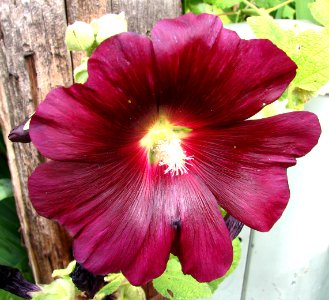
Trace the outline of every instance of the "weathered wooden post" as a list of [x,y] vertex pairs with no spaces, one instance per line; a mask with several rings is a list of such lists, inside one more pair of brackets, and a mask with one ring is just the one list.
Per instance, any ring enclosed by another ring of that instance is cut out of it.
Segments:
[[[39,0],[2,0],[0,4],[0,122],[5,138],[14,126],[20,123],[30,116],[49,91],[56,86],[61,85],[69,86],[72,82],[73,67],[79,65],[80,57],[75,55],[71,57],[64,43],[64,35],[67,24],[72,23],[76,20],[90,21],[95,18],[110,12],[117,13],[124,11],[128,19],[129,30],[145,34],[149,32],[156,20],[166,17],[174,17],[181,14],[181,0],[57,0],[53,1]],[[45,219],[36,214],[28,198],[27,179],[35,167],[44,160],[32,144],[13,144],[6,139],[8,156],[17,208],[21,224],[23,239],[28,252],[30,262],[35,279],[38,283],[46,283],[51,281],[51,274],[53,269],[64,267],[71,259],[70,240],[65,231],[56,223]]]

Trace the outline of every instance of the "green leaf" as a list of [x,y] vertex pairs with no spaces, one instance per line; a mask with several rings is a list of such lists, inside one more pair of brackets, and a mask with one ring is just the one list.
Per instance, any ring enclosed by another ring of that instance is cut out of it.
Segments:
[[3,300],[20,300],[24,298],[19,297],[8,292],[0,289],[0,299]]
[[121,295],[117,298],[119,299],[128,300],[146,300],[145,292],[144,292],[143,288],[131,285],[132,284],[127,284],[119,288],[118,294]]
[[28,280],[32,280],[27,255],[25,248],[21,245],[21,237],[19,231],[20,225],[16,213],[15,202],[13,198],[6,198],[0,202],[0,264],[5,265],[12,267],[17,268],[22,272],[24,277]]
[[121,286],[122,282],[126,280],[124,276],[120,273],[117,274],[111,274],[105,277],[104,280],[110,282],[107,284],[101,289],[98,292],[94,297],[93,299],[96,300],[102,300],[105,296],[110,295],[117,291],[120,286]]
[[[281,16],[280,18],[290,19],[294,19],[295,15],[295,9],[293,9],[293,8],[289,6],[285,6],[280,9],[281,11]],[[277,19],[277,16],[276,17]]]
[[255,34],[257,38],[268,39],[272,41],[276,45],[280,48],[286,48],[289,43],[294,35],[294,32],[281,29],[277,23],[270,17],[260,16],[255,17],[251,17],[247,19],[247,22]]
[[3,138],[3,136],[0,131],[0,178],[9,178],[10,176],[10,174],[7,162],[6,147]]
[[206,0],[205,2],[209,3],[210,4],[214,5],[223,9],[228,8],[230,8],[238,4],[241,4],[239,3],[243,1],[241,0]]
[[70,276],[69,276],[73,271],[76,265],[76,261],[74,260],[68,264],[68,266],[64,269],[58,269],[53,271],[52,277],[59,277],[49,284],[41,286],[41,291],[35,292],[33,294],[33,299],[38,300],[75,300],[77,295],[81,293],[75,286]]
[[86,82],[88,78],[88,73],[87,68],[88,66],[87,61],[88,63],[88,58],[83,58],[80,65],[74,69],[74,80],[76,83],[80,83],[82,84]]
[[66,276],[63,278],[58,279],[47,285],[43,285],[41,286],[42,290],[40,291],[31,293],[32,295],[32,299],[37,300],[75,300],[77,295],[80,293],[76,288],[72,280],[69,276]]
[[0,155],[6,155],[6,147],[4,142],[2,133],[0,131]]
[[172,256],[169,260],[165,272],[159,277],[153,280],[153,284],[155,289],[161,294],[165,297],[170,299],[181,300],[191,300],[199,298],[204,298],[211,297],[212,293],[210,288],[207,283],[201,283],[195,280],[192,276],[188,275],[184,275],[181,268],[181,265],[176,257]]
[[13,193],[12,192],[11,180],[6,178],[2,178],[4,179],[0,179],[0,201],[7,198],[12,197]]
[[311,3],[315,1],[313,0],[295,0],[296,18],[296,19],[301,20],[307,20],[313,22],[315,21],[312,15],[308,6],[308,3]]
[[256,0],[255,3],[255,4],[258,8],[262,8],[267,9],[274,7],[282,3],[284,1],[276,0]]
[[224,14],[225,12],[218,6],[194,0],[187,1],[187,3],[185,8],[185,12],[192,12],[196,14],[207,13],[209,14],[220,15],[221,20],[224,24],[231,23],[231,20],[225,15]]
[[320,31],[308,30],[301,32],[296,26],[295,30],[282,30],[279,26],[271,17],[248,17],[248,23],[258,38],[264,38],[270,40],[280,48],[297,64],[298,68],[296,76],[288,88],[288,108],[301,109],[306,102],[317,93],[319,89],[329,81],[329,36],[325,30]]
[[309,4],[309,7],[312,14],[316,21],[325,26],[329,26],[329,0],[318,0],[314,3]]
[[214,292],[218,287],[228,276],[232,274],[232,273],[237,267],[239,263],[241,256],[241,247],[240,242],[238,238],[237,238],[232,241],[233,250],[233,261],[231,266],[227,273],[224,276],[217,279],[208,283],[209,286],[212,292]]

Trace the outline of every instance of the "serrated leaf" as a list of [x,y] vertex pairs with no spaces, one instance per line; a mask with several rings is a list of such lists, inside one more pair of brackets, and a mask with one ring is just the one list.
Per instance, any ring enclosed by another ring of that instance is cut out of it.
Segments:
[[195,280],[192,276],[188,275],[184,275],[182,271],[181,266],[177,258],[171,257],[168,262],[167,267],[164,273],[159,277],[153,280],[153,285],[156,290],[165,297],[176,300],[191,300],[199,298],[204,298],[211,297],[212,294],[209,285],[206,283],[201,283]]
[[13,196],[11,182],[11,180],[6,178],[2,178],[4,179],[0,179],[0,201],[2,200]]
[[296,76],[289,86],[288,91],[288,108],[300,109],[303,105],[306,102],[317,93],[319,89],[329,81],[329,37],[326,30],[320,31],[308,30],[301,32],[296,26],[295,30],[282,30],[279,26],[271,17],[252,17],[248,19],[248,23],[258,38],[264,38],[270,40],[280,48],[296,63],[298,67]]
[[232,241],[233,253],[233,259],[232,264],[229,270],[228,271],[224,276],[210,282],[208,284],[212,292],[214,292],[218,287],[227,277],[233,273],[233,272],[237,267],[239,263],[241,256],[241,246],[240,242],[238,238],[237,238]]
[[289,48],[291,47],[286,45],[290,42],[294,35],[294,32],[290,30],[285,30],[281,29],[279,25],[274,21],[274,19],[269,16],[259,16],[255,17],[248,17],[247,22],[255,34],[256,37],[258,38],[271,40],[277,46],[285,51],[283,48]]
[[289,49],[288,55],[291,55],[292,59],[295,61],[299,68],[294,82],[295,86],[306,91],[315,92],[321,88],[325,84],[329,81],[329,38],[324,33],[311,30],[303,31],[295,38],[295,49]]
[[329,0],[317,0],[316,2],[309,4],[309,7],[312,14],[315,19],[321,24],[325,26],[329,26]]
[[126,280],[124,276],[120,273],[116,274],[111,274],[105,277],[104,279],[105,281],[109,281],[109,283],[107,284],[97,292],[93,299],[96,300],[102,300],[105,296],[110,295],[117,291],[120,286],[121,286],[122,282]]

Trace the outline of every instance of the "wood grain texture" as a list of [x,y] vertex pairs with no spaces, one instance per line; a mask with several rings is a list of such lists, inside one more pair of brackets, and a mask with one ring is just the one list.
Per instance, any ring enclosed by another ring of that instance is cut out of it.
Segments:
[[[61,85],[68,85],[72,83],[71,58],[64,45],[63,36],[66,26],[65,7],[63,1],[16,1],[2,0],[0,6],[0,73],[1,78],[0,85],[0,115],[1,125],[5,138],[13,127],[26,119],[34,112],[37,105],[54,86]],[[70,260],[70,244],[67,234],[55,223],[37,215],[28,199],[27,178],[35,168],[43,159],[32,144],[12,144],[6,139],[7,150],[18,214],[21,224],[23,239],[27,249],[30,262],[36,282],[46,283],[51,281],[51,273],[54,268],[63,268]]]
[[128,30],[130,31],[137,32],[143,34],[148,34],[151,30],[156,21],[163,18],[172,18],[176,17],[181,14],[182,10],[180,0],[149,0],[145,1],[135,0],[126,1],[122,0],[111,0],[111,11],[115,13],[125,12],[128,20]]
[[[70,85],[72,81],[72,66],[80,65],[81,54],[75,54],[71,57],[67,51],[64,42],[65,27],[77,20],[89,22],[93,19],[110,12],[117,13],[124,11],[127,17],[130,31],[148,34],[156,21],[162,18],[172,18],[181,14],[181,0],[176,0],[52,0],[0,0],[0,122],[5,137],[12,128],[27,118],[34,112],[36,107],[53,87],[60,85]],[[6,140],[8,155],[17,206],[22,228],[22,232],[35,278],[39,283],[45,283],[51,281],[51,273],[54,268],[62,268],[70,259],[70,243],[67,235],[58,225],[41,217],[36,214],[28,198],[27,183],[27,178],[38,164],[44,160],[32,144],[13,144]],[[149,298],[154,297],[161,299],[153,291]]]
[[[89,22],[94,18],[97,18],[107,13],[117,13],[124,12],[128,21],[128,30],[130,31],[148,35],[156,21],[165,18],[173,18],[179,16],[182,12],[181,0],[98,0],[67,0],[67,13],[68,23],[71,24],[77,20]],[[81,53],[74,53],[73,58],[73,63],[74,67],[79,66],[81,59],[85,56]]]

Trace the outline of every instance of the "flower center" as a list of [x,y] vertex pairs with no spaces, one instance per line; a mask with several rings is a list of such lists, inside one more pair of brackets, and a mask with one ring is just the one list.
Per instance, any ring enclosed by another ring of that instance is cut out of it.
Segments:
[[188,165],[191,165],[190,160],[194,160],[192,156],[187,156],[181,145],[182,140],[192,129],[180,126],[175,126],[164,119],[160,119],[148,132],[141,141],[141,145],[147,149],[150,163],[152,164],[156,164],[167,167],[164,172],[165,174],[169,173],[173,176],[187,174],[188,172]]

